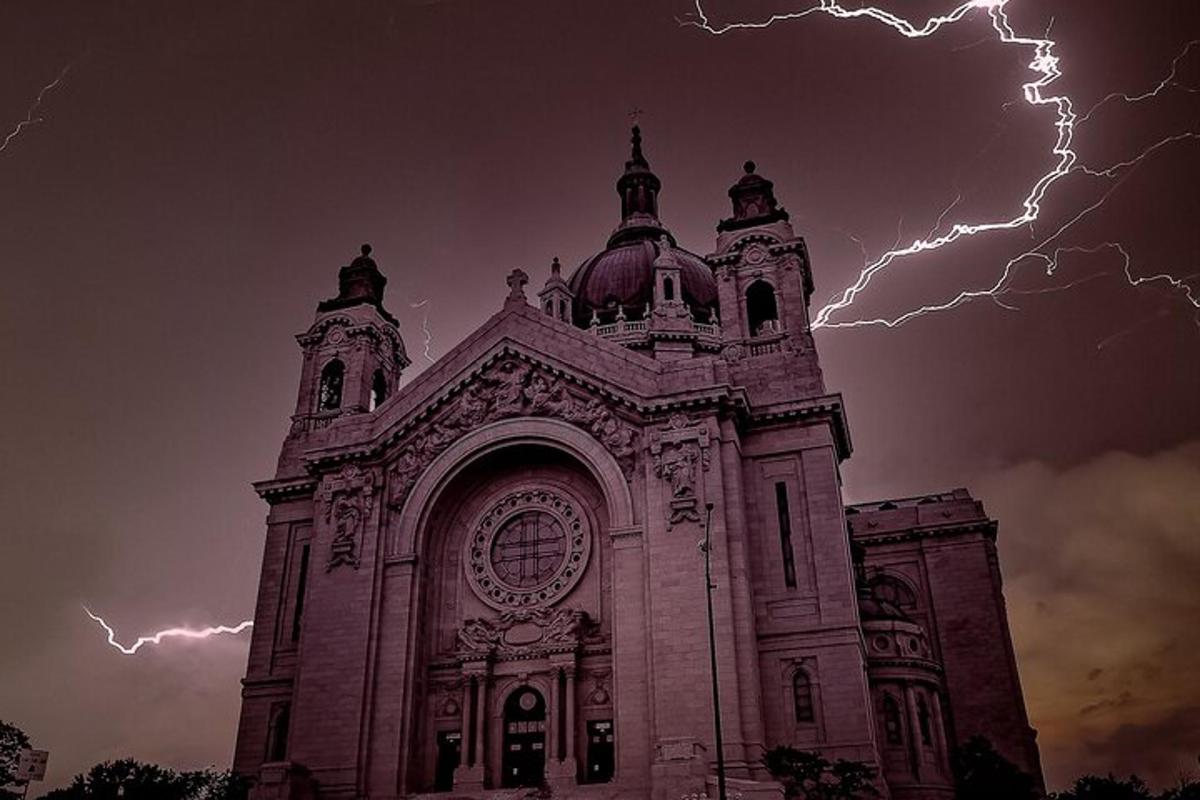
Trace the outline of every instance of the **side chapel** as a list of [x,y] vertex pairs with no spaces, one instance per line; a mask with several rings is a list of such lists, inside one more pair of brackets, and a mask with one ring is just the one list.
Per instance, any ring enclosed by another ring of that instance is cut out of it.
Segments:
[[761,763],[764,750],[783,744],[876,766],[882,795],[898,800],[951,799],[950,751],[977,733],[1040,781],[1039,755],[1026,713],[1008,627],[996,546],[997,525],[964,489],[852,506],[843,504],[839,466],[852,452],[842,399],[825,387],[809,321],[813,274],[805,244],[752,162],[729,191],[733,215],[718,222],[714,252],[702,257],[682,248],[659,217],[660,180],[650,168],[635,126],[631,154],[617,183],[622,218],[604,248],[565,277],[556,258],[537,297],[526,296],[527,275],[513,271],[502,309],[405,387],[399,381],[409,361],[397,322],[383,304],[386,280],[367,248],[338,274],[338,296],[318,304],[315,322],[298,340],[303,356],[298,400],[274,478],[254,485],[270,509],[234,768],[254,781],[253,798],[477,798],[545,785],[558,797],[674,799],[713,788],[716,761],[702,552],[706,507],[711,504],[712,561],[723,752],[731,789],[747,799],[782,797]]

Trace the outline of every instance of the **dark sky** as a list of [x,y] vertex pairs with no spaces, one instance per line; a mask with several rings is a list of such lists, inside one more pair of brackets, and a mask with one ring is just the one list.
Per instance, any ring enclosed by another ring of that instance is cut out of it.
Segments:
[[[425,311],[436,358],[501,306],[506,272],[522,266],[540,287],[554,255],[570,267],[600,248],[619,216],[614,184],[626,155],[630,108],[641,108],[647,155],[663,182],[662,217],[688,249],[707,254],[743,160],[755,158],[810,245],[819,307],[854,280],[864,260],[925,234],[957,195],[950,221],[1012,217],[1032,182],[1053,167],[1054,113],[1021,102],[1031,49],[1001,46],[982,11],[928,39],[910,40],[877,23],[817,16],[718,37],[678,23],[693,9],[687,2],[484,0],[429,2],[20,2],[0,9],[0,131],[21,122],[42,87],[71,67],[0,157],[0,510],[0,712],[51,752],[49,788],[100,759],[128,756],[184,767],[230,762],[246,638],[170,643],[126,658],[108,646],[80,603],[109,618],[124,641],[164,627],[240,621],[251,613],[267,512],[248,484],[270,476],[294,401],[300,358],[294,341],[361,242],[372,242],[419,372]],[[1193,643],[1200,604],[1200,326],[1195,305],[1164,282],[1130,286],[1115,249],[1064,255],[1053,277],[1037,261],[1022,262],[1004,307],[985,299],[896,328],[825,329],[816,334],[830,388],[844,393],[857,452],[843,471],[850,502],[969,485],[998,519],[1012,624],[1029,706],[1052,786],[1083,771],[1136,770],[1160,784],[1195,765],[1200,743],[1200,649]],[[1116,181],[1074,174],[1052,187],[1034,228],[990,235],[894,264],[838,320],[895,315],[991,284],[1005,263],[1116,186],[1106,202],[1058,242],[1071,248],[1121,242],[1139,275],[1165,271],[1200,285],[1200,139],[1163,146]],[[1018,33],[1055,38],[1064,76],[1055,86],[1084,110],[1112,91],[1134,95],[1156,86],[1200,27],[1194,0],[1010,0],[1007,10]],[[1101,168],[1199,125],[1200,46],[1179,61],[1178,84],[1138,103],[1110,102],[1076,130],[1081,161]],[[711,1],[712,20],[756,19],[802,6]],[[894,3],[912,18],[949,10],[949,3]]]

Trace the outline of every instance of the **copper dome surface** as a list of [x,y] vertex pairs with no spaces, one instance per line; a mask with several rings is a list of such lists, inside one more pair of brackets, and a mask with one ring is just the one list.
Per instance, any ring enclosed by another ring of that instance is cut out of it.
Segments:
[[[583,262],[570,277],[569,286],[576,299],[577,316],[585,322],[592,309],[603,310],[617,305],[639,310],[652,300],[654,283],[653,264],[659,253],[659,245],[646,238],[610,247]],[[717,305],[717,287],[715,278],[710,268],[700,257],[679,248],[671,248],[674,257],[681,269],[682,296],[686,304],[694,308],[707,308]]]

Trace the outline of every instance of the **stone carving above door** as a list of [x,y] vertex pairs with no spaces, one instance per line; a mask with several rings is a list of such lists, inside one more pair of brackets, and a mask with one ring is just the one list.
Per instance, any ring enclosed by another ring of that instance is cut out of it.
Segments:
[[419,424],[406,438],[390,471],[389,506],[399,510],[417,478],[435,457],[461,436],[482,425],[498,420],[518,416],[554,417],[575,425],[589,432],[613,455],[627,479],[632,477],[636,464],[637,429],[616,416],[606,404],[596,397],[580,397],[568,390],[568,383],[538,367],[510,357],[489,366],[467,384],[445,410],[430,420]]
[[457,648],[460,656],[472,660],[493,655],[508,659],[532,658],[558,652],[573,652],[580,646],[593,627],[586,613],[582,610],[564,607],[556,609],[521,609],[504,612],[494,619],[478,618],[465,620],[457,633]]

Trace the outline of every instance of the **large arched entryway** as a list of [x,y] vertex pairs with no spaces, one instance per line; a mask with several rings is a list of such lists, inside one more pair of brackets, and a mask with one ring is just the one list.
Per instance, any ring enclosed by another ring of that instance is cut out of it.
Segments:
[[514,690],[507,699],[504,708],[504,732],[502,746],[502,786],[506,788],[513,787],[536,787],[543,783],[545,775],[546,749],[546,704],[542,694],[527,685]]

